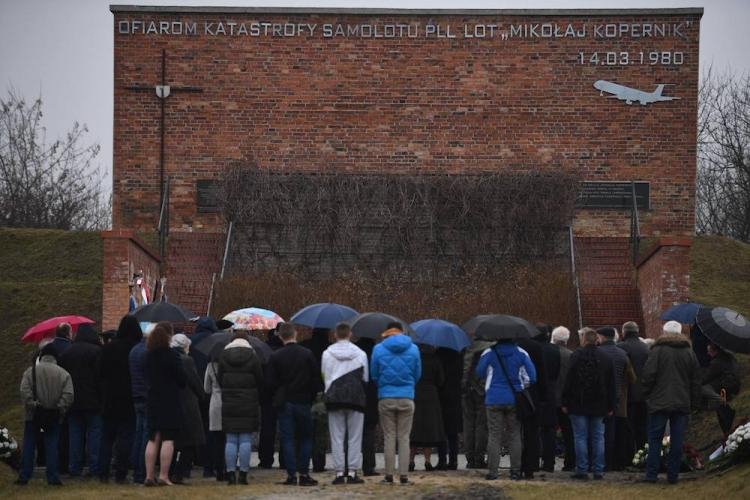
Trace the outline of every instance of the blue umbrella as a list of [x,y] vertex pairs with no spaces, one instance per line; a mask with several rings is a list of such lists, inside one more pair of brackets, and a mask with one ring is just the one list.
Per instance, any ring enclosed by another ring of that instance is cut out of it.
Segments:
[[410,325],[416,333],[415,343],[431,345],[437,347],[445,347],[459,352],[470,345],[471,341],[465,332],[458,326],[450,322],[439,319],[428,319],[415,322]]
[[338,323],[343,322],[352,318],[359,313],[355,310],[346,306],[334,303],[320,303],[307,306],[296,313],[291,318],[289,322],[315,328],[334,329]]
[[685,324],[691,324],[695,323],[698,311],[702,304],[694,303],[683,303],[671,307],[662,313],[660,317],[661,320],[668,321],[673,320]]

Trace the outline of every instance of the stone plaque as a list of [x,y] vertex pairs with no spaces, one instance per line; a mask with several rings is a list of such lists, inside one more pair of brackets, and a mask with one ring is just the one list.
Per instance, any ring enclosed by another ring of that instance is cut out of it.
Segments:
[[[586,182],[580,184],[576,202],[576,206],[580,208],[613,208],[628,209],[632,207],[632,193],[631,182],[604,181],[598,182],[594,181]],[[637,205],[639,209],[646,210],[650,209],[650,182],[635,182],[635,189]]]
[[196,184],[197,202],[197,211],[200,213],[214,213],[220,211],[220,197],[221,183],[217,180],[197,180]]

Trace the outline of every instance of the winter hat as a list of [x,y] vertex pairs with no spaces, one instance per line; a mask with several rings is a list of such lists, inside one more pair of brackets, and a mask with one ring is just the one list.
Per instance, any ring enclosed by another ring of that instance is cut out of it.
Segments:
[[616,335],[616,331],[614,328],[610,327],[601,327],[603,328],[598,328],[596,331],[598,335],[611,339],[613,339]]
[[663,329],[664,334],[682,334],[682,326],[679,322],[675,321],[669,321],[664,324]]
[[178,348],[182,350],[191,345],[191,341],[185,334],[179,333],[172,337],[170,344],[170,347],[174,348]]

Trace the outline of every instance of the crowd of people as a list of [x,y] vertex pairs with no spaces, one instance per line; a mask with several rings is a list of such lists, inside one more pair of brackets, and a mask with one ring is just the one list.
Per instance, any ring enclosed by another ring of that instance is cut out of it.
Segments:
[[362,476],[381,476],[376,469],[377,425],[382,430],[384,459],[383,484],[410,484],[416,453],[422,453],[426,470],[457,470],[461,434],[468,469],[486,469],[486,480],[499,479],[501,454],[509,454],[509,479],[533,479],[536,472],[554,473],[558,454],[564,456],[562,467],[575,480],[602,479],[606,471],[624,470],[638,450],[649,444],[644,481],[656,482],[661,460],[661,442],[667,428],[671,439],[667,470],[668,482],[677,483],[688,414],[694,409],[712,407],[726,421],[726,400],[739,391],[733,355],[713,344],[706,345],[707,369],[702,371],[694,346],[678,322],[666,322],[662,335],[652,342],[642,339],[636,322],[624,323],[621,334],[613,327],[579,330],[577,349],[570,351],[570,330],[539,324],[536,337],[491,341],[476,339],[462,352],[415,343],[399,323],[390,323],[378,341],[353,338],[350,326],[342,322],[332,331],[315,329],[309,339],[298,343],[296,326],[281,322],[265,339],[270,356],[259,350],[249,332],[233,331],[229,341],[206,354],[195,347],[219,331],[213,318],[200,317],[192,334],[175,333],[172,324],[163,321],[144,330],[133,316],[124,316],[113,339],[104,345],[92,327],[83,325],[73,334],[69,324],[59,324],[54,340],[44,344],[21,380],[21,394],[26,409],[21,469],[16,484],[25,485],[31,478],[37,453],[45,464],[48,485],[62,485],[60,473],[125,484],[132,469],[132,482],[148,487],[187,484],[196,464],[203,466],[203,475],[233,485],[249,485],[251,456],[255,444],[260,468],[273,468],[276,463],[287,472],[283,485],[313,486],[319,483],[310,474],[326,470],[326,451],[332,452],[333,485],[363,484]]

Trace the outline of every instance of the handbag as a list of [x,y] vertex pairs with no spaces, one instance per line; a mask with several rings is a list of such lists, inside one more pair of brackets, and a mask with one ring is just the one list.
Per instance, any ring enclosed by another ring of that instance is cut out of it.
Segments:
[[526,420],[535,416],[536,412],[536,408],[531,395],[527,388],[523,388],[520,392],[516,390],[509,377],[506,369],[502,361],[494,347],[493,346],[492,350],[497,358],[508,384],[513,392],[515,397],[515,403],[516,415],[519,420]]
[[52,409],[43,407],[37,398],[36,377],[36,359],[32,365],[32,390],[35,407],[34,408],[32,422],[40,428],[46,431],[60,423],[60,411],[56,408]]

